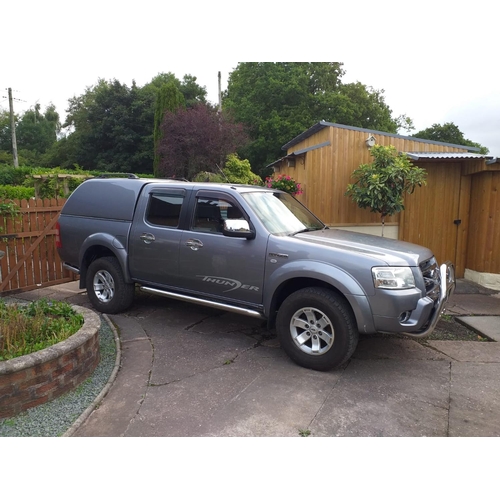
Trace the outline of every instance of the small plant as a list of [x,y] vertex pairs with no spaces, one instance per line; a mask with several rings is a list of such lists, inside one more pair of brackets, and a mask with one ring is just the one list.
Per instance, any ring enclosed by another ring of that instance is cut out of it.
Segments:
[[299,429],[299,435],[302,437],[309,437],[311,435],[311,431],[307,429]]
[[355,182],[347,185],[346,195],[351,197],[354,202],[361,208],[370,208],[371,212],[380,213],[382,226],[382,237],[384,234],[385,216],[391,216],[404,210],[404,194],[412,194],[416,188],[426,184],[426,173],[424,169],[414,166],[406,154],[398,152],[394,146],[374,145],[370,151],[374,159],[371,164],[362,164],[353,172],[352,176]]
[[83,323],[83,316],[75,312],[69,304],[57,301],[50,302],[45,299],[41,299],[28,305],[8,304],[0,299],[0,361],[10,359],[41,350],[64,340],[76,333]]
[[268,188],[278,189],[293,195],[298,195],[303,193],[300,183],[298,183],[289,176],[279,174],[277,178],[266,177],[265,184]]

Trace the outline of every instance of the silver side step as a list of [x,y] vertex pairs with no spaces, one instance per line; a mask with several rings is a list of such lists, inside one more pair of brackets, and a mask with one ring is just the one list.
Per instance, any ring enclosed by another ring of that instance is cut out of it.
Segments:
[[144,286],[140,286],[140,290],[174,299],[188,302],[209,307],[215,308],[229,312],[263,319],[264,317],[261,313],[253,310],[221,303],[199,298],[166,291]]

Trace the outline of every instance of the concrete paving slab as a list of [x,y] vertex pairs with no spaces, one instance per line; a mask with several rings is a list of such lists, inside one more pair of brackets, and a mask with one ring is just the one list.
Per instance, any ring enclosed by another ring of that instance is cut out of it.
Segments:
[[500,364],[494,363],[487,364],[481,363],[452,363],[452,369],[450,399],[451,403],[450,412],[450,425],[449,436],[480,437],[500,437]]
[[136,416],[148,392],[149,375],[153,364],[153,351],[152,346],[146,334],[137,321],[115,315],[110,317],[120,333],[122,349],[122,357],[121,364],[127,368],[119,371],[115,382],[99,407],[94,411],[80,428],[75,432],[74,436],[91,436],[114,437],[125,436],[130,425]]
[[473,294],[453,294],[446,307],[446,313],[448,314],[464,316],[471,315],[500,315],[500,294],[493,295]]
[[457,321],[480,334],[485,336],[496,342],[500,342],[500,316],[462,316],[456,318]]
[[359,343],[353,356],[354,359],[400,359],[443,360],[451,361],[451,358],[440,352],[425,346],[411,339],[389,338],[361,336]]
[[223,366],[232,362],[244,353],[254,347],[254,341],[249,337],[239,334],[221,334],[213,336],[187,331],[175,331],[165,331],[163,336],[150,332],[155,351],[155,363],[150,383],[157,384],[163,384],[182,379],[200,373],[206,372],[214,368]]
[[274,349],[275,356],[267,358],[263,349],[257,350],[229,365],[213,369],[208,372],[189,377],[177,382],[152,388],[145,403],[128,431],[128,436],[299,436],[300,429],[306,429],[330,392],[332,387],[341,376],[341,372],[322,373],[300,368]]
[[454,361],[467,362],[492,363],[500,363],[500,343],[492,342],[477,342],[447,341],[439,341],[428,341],[427,344],[434,349],[448,356]]
[[448,431],[448,418],[450,371],[450,363],[446,361],[412,360],[363,360],[353,359],[309,428],[313,436],[373,437],[378,436],[410,437],[415,436],[446,436]]

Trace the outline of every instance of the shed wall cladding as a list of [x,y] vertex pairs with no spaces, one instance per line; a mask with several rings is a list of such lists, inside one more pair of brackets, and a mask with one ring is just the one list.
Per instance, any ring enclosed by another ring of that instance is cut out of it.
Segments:
[[[372,158],[365,142],[369,132],[337,127],[327,126],[289,149],[287,154],[330,141],[330,145],[309,151],[297,158],[295,167],[288,167],[283,161],[279,173],[289,175],[302,184],[305,193],[298,198],[327,224],[334,225],[357,225],[380,224],[380,215],[365,209],[361,209],[349,198],[345,196],[347,185],[353,181],[351,177],[353,171],[363,163],[370,163]],[[382,134],[372,133],[378,145],[394,145],[398,151],[420,151],[463,152],[467,149],[427,143]],[[399,224],[399,214],[385,219],[387,223]]]
[[412,195],[405,197],[405,209],[400,215],[400,224],[399,239],[415,243],[432,249],[439,263],[449,260],[453,262],[458,276],[462,276],[465,269],[465,256],[467,243],[469,222],[470,176],[462,176],[462,162],[455,161],[449,162],[427,162],[423,161],[419,166],[427,170],[427,185],[417,189]]
[[500,170],[491,172],[482,172],[472,176],[472,191],[470,213],[470,234],[467,252],[466,268],[480,272],[500,274]]

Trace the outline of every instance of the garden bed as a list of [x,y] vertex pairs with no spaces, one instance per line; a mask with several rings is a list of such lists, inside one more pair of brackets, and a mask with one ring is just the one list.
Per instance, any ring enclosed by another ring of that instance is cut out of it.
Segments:
[[98,315],[88,309],[78,306],[73,306],[76,312],[83,315],[84,319],[83,326],[73,335],[67,339],[54,345],[36,352],[4,361],[0,361],[0,418],[10,417],[30,408],[52,400],[73,389],[85,380],[94,370],[99,362],[99,341],[98,334],[101,322]]

